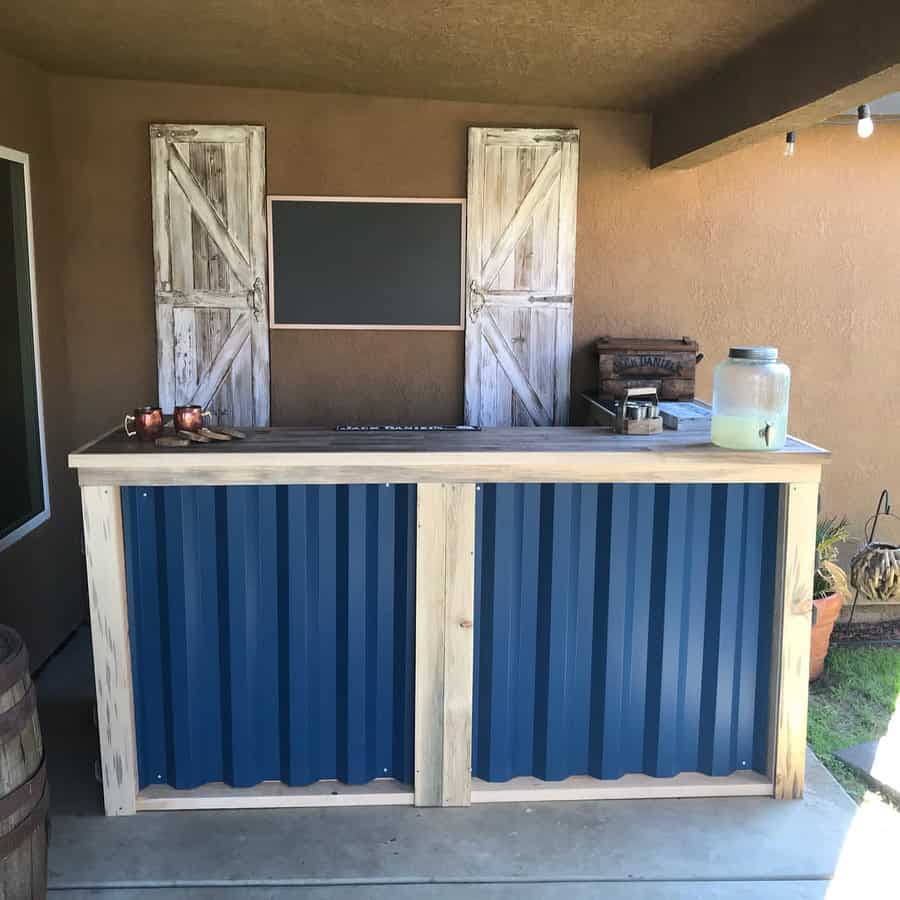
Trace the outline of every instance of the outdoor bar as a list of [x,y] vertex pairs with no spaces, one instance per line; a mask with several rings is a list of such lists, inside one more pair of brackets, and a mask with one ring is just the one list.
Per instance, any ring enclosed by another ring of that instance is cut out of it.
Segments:
[[802,796],[814,541],[819,480],[828,452],[789,436],[783,449],[764,453],[721,449],[703,432],[626,435],[595,427],[375,433],[280,427],[246,429],[246,439],[181,449],[131,441],[118,429],[69,455],[81,485],[106,814],[165,809],[384,804],[453,806],[492,801],[757,795],[786,799]]
[[348,900],[499,899],[833,900],[897,894],[893,855],[900,842],[900,402],[900,251],[900,5],[879,0],[625,0],[619,4],[533,0],[232,2],[7,0],[0,38],[0,899],[59,896]]

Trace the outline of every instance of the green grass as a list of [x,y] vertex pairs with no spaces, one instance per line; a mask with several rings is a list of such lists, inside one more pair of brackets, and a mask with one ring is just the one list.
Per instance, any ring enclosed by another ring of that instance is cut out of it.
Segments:
[[808,740],[817,756],[856,801],[860,802],[868,786],[853,770],[834,757],[835,752],[853,744],[876,739],[884,734],[900,695],[900,648],[833,648],[827,658],[825,675],[810,688]]

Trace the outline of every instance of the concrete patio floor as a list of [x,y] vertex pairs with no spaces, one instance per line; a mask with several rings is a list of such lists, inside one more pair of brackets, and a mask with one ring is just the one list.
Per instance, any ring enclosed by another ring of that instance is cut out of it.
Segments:
[[308,898],[312,900],[494,898],[607,898],[611,900],[720,900],[900,897],[900,885],[890,870],[900,841],[900,816],[884,806],[857,807],[810,753],[806,798],[781,804],[767,799],[623,801],[483,805],[462,809],[419,809],[402,807],[145,813],[123,818],[104,818],[93,766],[97,752],[92,716],[92,684],[88,633],[84,628],[44,669],[37,682],[52,791],[52,831],[49,863],[51,896],[119,900]]

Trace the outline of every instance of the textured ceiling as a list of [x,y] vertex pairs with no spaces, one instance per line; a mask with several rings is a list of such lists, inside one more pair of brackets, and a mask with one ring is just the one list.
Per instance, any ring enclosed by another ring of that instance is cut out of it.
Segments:
[[0,47],[56,71],[110,77],[514,103],[566,105],[643,111],[813,5],[817,0],[439,0],[112,0],[5,0],[0,22]]

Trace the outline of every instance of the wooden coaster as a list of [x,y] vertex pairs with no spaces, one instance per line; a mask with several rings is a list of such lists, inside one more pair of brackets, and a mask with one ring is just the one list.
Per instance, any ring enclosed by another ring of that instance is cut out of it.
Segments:
[[196,443],[209,443],[211,442],[210,438],[198,433],[185,430],[181,430],[176,433],[183,438]]
[[198,433],[214,441],[228,441],[232,440],[232,437],[226,433],[211,429],[207,427],[202,427]]
[[235,428],[228,426],[216,425],[215,431],[229,436],[233,438],[244,439],[248,436],[243,432]]

